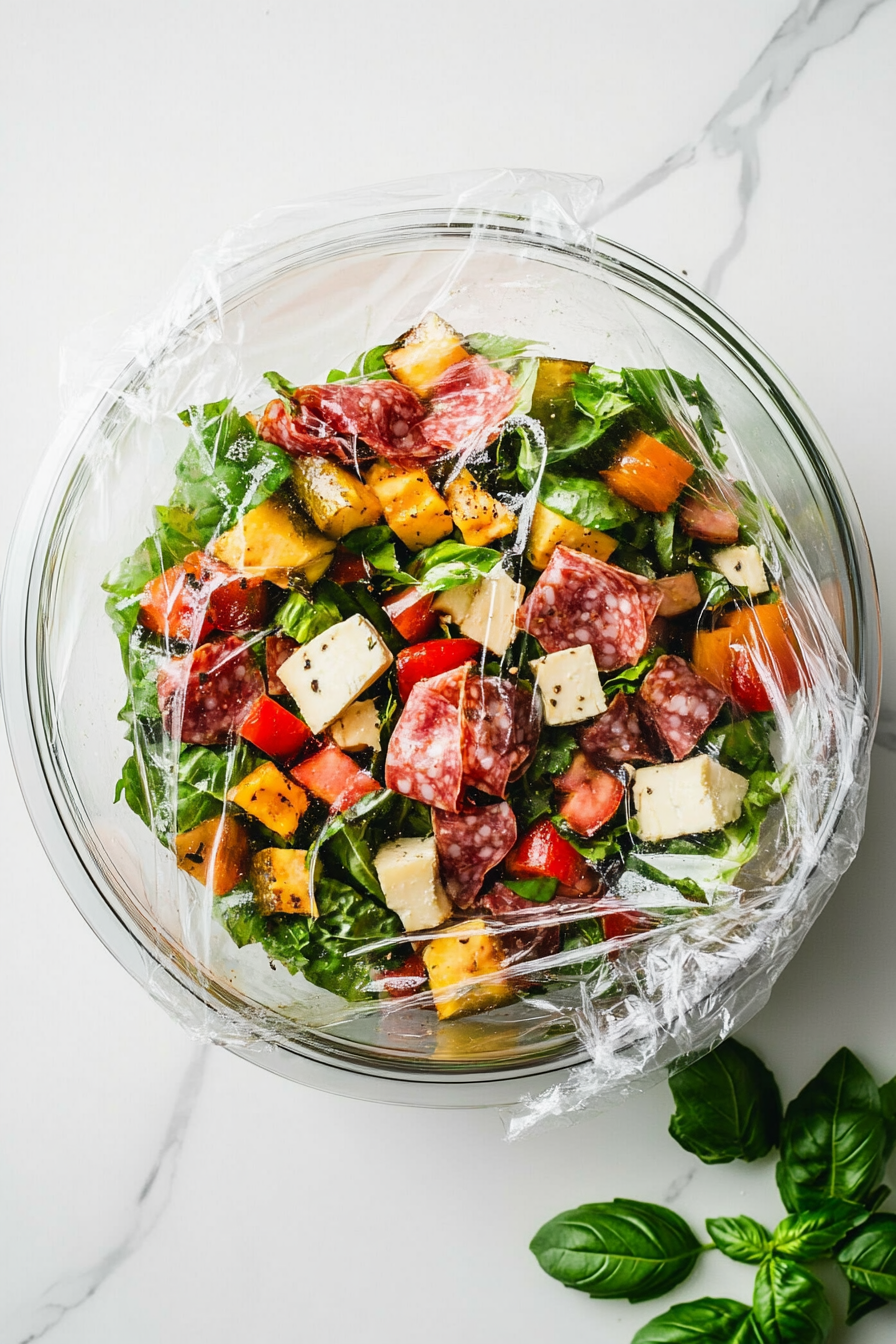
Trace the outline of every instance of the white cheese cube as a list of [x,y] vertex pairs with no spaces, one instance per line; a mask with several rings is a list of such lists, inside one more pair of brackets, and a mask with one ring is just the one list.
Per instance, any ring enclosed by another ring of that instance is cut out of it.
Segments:
[[748,779],[727,769],[707,755],[697,755],[679,763],[645,767],[635,771],[633,794],[640,837],[648,841],[656,841],[716,830],[738,819],[741,813],[743,800],[748,788]]
[[357,700],[344,711],[342,715],[331,724],[329,731],[334,742],[345,751],[357,751],[368,747],[378,750],[380,743],[380,727],[376,706],[374,700]]
[[359,613],[330,628],[297,650],[281,665],[278,675],[296,702],[311,731],[317,734],[330,724],[392,664],[392,655],[371,623]]
[[769,588],[761,555],[755,545],[729,547],[715,552],[712,556],[713,564],[732,585],[746,590],[750,595],[755,596],[767,592]]
[[579,645],[531,661],[531,666],[535,670],[536,684],[541,695],[546,723],[551,726],[575,723],[602,713],[606,710],[606,703],[591,645]]
[[525,598],[524,586],[512,580],[502,566],[497,566],[490,574],[473,584],[461,586],[438,595],[433,604],[436,611],[446,612],[465,637],[475,640],[499,657],[503,656],[516,634],[515,619],[516,613]]
[[399,916],[406,930],[415,931],[432,928],[444,922],[452,913],[452,905],[441,883],[435,837],[396,840],[381,847],[375,856],[374,863],[387,905]]

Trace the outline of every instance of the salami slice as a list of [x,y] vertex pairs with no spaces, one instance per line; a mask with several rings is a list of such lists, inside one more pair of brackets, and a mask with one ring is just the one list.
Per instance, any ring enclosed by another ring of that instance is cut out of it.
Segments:
[[493,366],[479,354],[450,365],[433,386],[431,409],[421,427],[421,435],[426,444],[440,456],[451,451],[467,453],[486,446],[496,435],[515,404],[517,393],[509,374]]
[[385,765],[385,785],[394,791],[450,813],[458,812],[463,784],[460,704],[468,668],[464,666],[438,677],[418,682],[413,688],[390,738]]
[[498,797],[504,797],[509,781],[523,773],[536,746],[540,727],[540,709],[529,692],[506,679],[490,676],[482,677],[468,676],[464,689],[462,747],[465,784]]
[[482,887],[487,872],[499,864],[517,841],[517,828],[514,813],[506,802],[495,804],[455,814],[434,808],[432,813],[434,834],[438,851],[443,882],[447,893],[455,905],[467,910],[473,904]]
[[642,683],[637,696],[639,710],[648,717],[676,761],[681,760],[691,752],[705,731],[717,716],[726,698],[721,692],[693,671],[683,659],[672,655],[661,656]]
[[165,732],[171,737],[189,743],[212,745],[224,743],[236,732],[254,702],[264,694],[264,681],[248,646],[234,635],[224,639],[204,644],[184,658],[173,658],[159,670],[157,682],[158,700]]
[[644,611],[646,625],[650,627],[658,613],[663,597],[662,591],[654,581],[637,574],[626,572],[626,578],[635,585]]
[[426,456],[431,452],[417,429],[426,414],[423,404],[413,391],[399,383],[384,379],[361,383],[342,382],[298,388],[294,395],[295,410],[290,410],[281,402],[271,402],[257,426],[260,437],[279,444],[288,452],[336,456],[349,462],[357,456],[359,440],[373,452],[392,460]]
[[268,688],[268,694],[274,696],[284,696],[289,694],[288,690],[279,677],[279,669],[288,658],[300,647],[298,642],[290,636],[280,634],[267,637],[265,643],[266,669]]
[[579,735],[579,742],[588,757],[599,762],[621,763],[630,761],[657,762],[661,757],[648,737],[637,711],[636,699],[620,691],[613,699],[605,712],[592,724],[582,730]]
[[559,546],[515,618],[517,625],[531,633],[549,653],[585,644],[592,645],[598,667],[603,670],[611,670],[636,663],[647,649],[647,624],[641,592],[630,575],[593,557]]

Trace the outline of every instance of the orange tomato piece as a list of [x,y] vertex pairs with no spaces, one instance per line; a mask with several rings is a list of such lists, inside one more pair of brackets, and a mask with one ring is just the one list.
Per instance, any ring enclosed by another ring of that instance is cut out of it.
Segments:
[[786,606],[781,602],[743,608],[727,613],[722,619],[722,627],[731,632],[732,648],[739,647],[747,654],[760,681],[771,680],[785,697],[792,694],[807,683],[807,675]]
[[730,694],[731,687],[730,676],[732,631],[720,628],[713,630],[699,630],[694,637],[691,655],[691,666],[696,673],[725,694]]
[[177,835],[175,845],[178,866],[203,884],[210,885],[214,896],[227,895],[247,874],[250,861],[250,846],[245,830],[235,818],[228,814],[207,820],[188,831]]
[[616,494],[643,510],[656,513],[665,512],[676,499],[694,472],[694,466],[678,453],[646,433],[638,432],[623,447],[612,467],[599,474]]

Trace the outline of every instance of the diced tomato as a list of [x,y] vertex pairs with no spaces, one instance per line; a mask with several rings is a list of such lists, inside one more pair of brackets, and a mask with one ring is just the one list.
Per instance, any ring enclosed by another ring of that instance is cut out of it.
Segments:
[[592,890],[595,884],[595,877],[584,858],[567,840],[562,837],[550,821],[546,819],[539,822],[529,830],[505,861],[506,872],[513,878],[522,878],[537,876],[552,877],[579,893]]
[[413,645],[398,652],[395,662],[399,695],[405,701],[417,682],[451,671],[469,661],[479,658],[482,652],[481,645],[470,639],[458,638],[454,639],[433,640]]
[[623,784],[612,774],[591,764],[583,752],[578,752],[566,772],[554,780],[556,789],[567,795],[559,810],[568,825],[581,836],[592,836],[613,817],[626,793]]
[[239,729],[240,735],[271,757],[283,761],[294,759],[312,739],[312,733],[305,723],[267,695],[262,695],[253,705]]
[[337,546],[333,559],[327,571],[327,579],[341,585],[362,581],[368,578],[372,572],[370,566],[364,558],[351,552],[342,546]]
[[749,650],[735,644],[731,651],[731,662],[729,673],[731,696],[741,708],[750,713],[757,712],[766,712],[772,710],[772,702],[756,668]]
[[651,512],[665,512],[679,495],[683,487],[693,474],[694,466],[679,454],[648,434],[638,432],[624,444],[612,467],[599,473],[614,492],[639,508]]
[[202,552],[192,552],[182,563],[167,570],[147,585],[141,599],[139,618],[141,624],[155,633],[173,640],[199,645],[214,630],[230,633],[261,629],[267,621],[270,608],[270,591],[265,581],[259,577],[248,578]]
[[427,972],[421,956],[412,952],[399,967],[374,971],[373,978],[388,994],[390,998],[401,998],[411,996],[427,984]]
[[332,742],[328,742],[324,747],[292,768],[290,773],[296,781],[336,810],[345,811],[367,793],[380,790],[382,786]]
[[761,681],[774,683],[784,697],[789,696],[807,683],[806,671],[801,660],[795,635],[785,605],[779,602],[738,609],[728,613],[722,620],[723,628],[730,630],[732,635],[732,648],[741,647],[752,662],[755,671]]
[[682,503],[678,518],[679,523],[685,534],[702,541],[722,546],[732,545],[738,541],[739,523],[735,511],[716,493],[708,493],[699,497],[695,496],[687,499]]
[[266,672],[267,676],[268,691],[270,695],[282,696],[288,694],[287,688],[279,678],[279,669],[283,664],[300,646],[298,642],[290,636],[280,634],[267,637],[265,643]]
[[617,910],[604,915],[601,920],[605,939],[608,940],[627,937],[657,927],[657,920],[639,910]]
[[437,629],[438,619],[432,608],[433,602],[432,595],[419,596],[417,586],[409,586],[391,595],[383,602],[383,608],[396,629],[403,638],[411,642],[424,640]]

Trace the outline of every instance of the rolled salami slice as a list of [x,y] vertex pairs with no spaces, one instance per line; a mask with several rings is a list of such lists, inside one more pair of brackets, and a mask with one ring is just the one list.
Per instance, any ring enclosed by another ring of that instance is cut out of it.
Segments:
[[455,814],[433,808],[433,826],[443,881],[447,893],[456,906],[466,909],[473,904],[481,889],[487,872],[499,864],[517,841],[517,828],[514,814],[508,803],[503,802]]
[[421,427],[421,436],[425,443],[440,456],[452,451],[467,453],[486,446],[496,435],[502,423],[510,413],[516,400],[517,392],[509,375],[493,366],[479,354],[453,364],[439,377],[433,388],[431,409]]
[[[648,644],[646,611],[654,596],[650,594],[648,604],[643,600],[641,588],[633,582],[633,576],[590,556],[558,546],[516,617],[517,626],[531,633],[549,653],[584,644],[592,645],[598,667],[604,671],[635,664],[643,656]],[[654,615],[661,598],[655,594]]]
[[662,591],[656,582],[643,576],[626,571],[626,576],[636,589],[644,611],[646,626],[650,627],[658,613],[663,597]]
[[273,635],[266,638],[265,645],[266,669],[269,695],[276,696],[285,696],[289,693],[287,688],[279,677],[279,669],[300,646],[296,640],[286,635]]
[[160,669],[157,680],[157,692],[164,730],[170,737],[194,744],[213,745],[224,743],[237,732],[253,703],[265,693],[264,681],[248,646],[234,635],[204,644],[185,657],[171,659]]
[[657,762],[661,757],[647,735],[637,711],[635,697],[619,692],[613,699],[605,712],[592,724],[582,730],[579,735],[579,742],[588,757],[598,762],[621,763],[631,761]]
[[492,676],[481,677],[469,675],[464,688],[462,747],[465,785],[478,788],[497,797],[504,797],[509,782],[523,773],[537,744],[540,727],[540,709],[529,692],[506,679]]
[[463,786],[463,771],[460,706],[469,664],[441,676],[418,682],[411,692],[390,739],[385,762],[385,779],[387,788],[450,813],[458,812]]
[[717,716],[725,700],[725,695],[692,670],[684,660],[672,655],[661,656],[643,681],[636,697],[639,711],[647,716],[677,762],[691,753],[705,731]]

